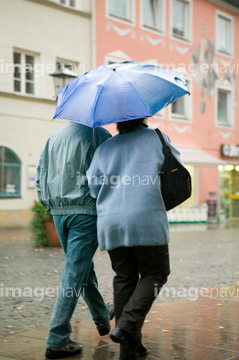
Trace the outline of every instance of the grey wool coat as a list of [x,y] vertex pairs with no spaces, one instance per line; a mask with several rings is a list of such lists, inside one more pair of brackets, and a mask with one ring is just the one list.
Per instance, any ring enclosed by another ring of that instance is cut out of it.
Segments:
[[[91,196],[97,199],[96,203],[98,216],[98,239],[100,250],[109,250],[123,246],[130,247],[134,246],[163,245],[169,243],[169,229],[167,215],[160,189],[160,180],[158,174],[161,172],[164,161],[164,156],[162,150],[162,145],[156,132],[148,128],[143,127],[131,133],[119,134],[107,140],[97,148],[90,166],[87,172],[87,178]],[[163,133],[166,144],[169,145],[174,156],[182,163],[179,151],[171,144],[167,135]]]

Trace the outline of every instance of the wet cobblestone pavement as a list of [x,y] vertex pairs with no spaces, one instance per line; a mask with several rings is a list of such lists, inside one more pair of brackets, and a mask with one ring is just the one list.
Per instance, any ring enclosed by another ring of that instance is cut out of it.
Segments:
[[[151,349],[148,360],[195,359],[234,359],[239,360],[239,303],[238,298],[239,290],[236,285],[239,284],[239,228],[234,226],[229,228],[213,228],[205,231],[203,227],[172,227],[170,248],[171,266],[171,273],[167,286],[170,297],[163,296],[157,299],[147,318],[143,329],[145,345]],[[52,297],[46,296],[42,299],[42,288],[51,288],[56,289],[59,284],[64,257],[63,251],[59,248],[35,249],[26,230],[0,231],[0,360],[13,359],[44,359],[45,341],[48,323],[54,306],[56,295]],[[111,342],[108,336],[100,338],[96,330],[84,301],[81,298],[73,317],[73,330],[72,339],[81,342],[84,347],[83,355],[74,358],[85,359],[118,359],[119,346]],[[112,300],[112,282],[113,274],[107,252],[97,251],[95,258],[95,266],[98,277],[100,290],[107,300]],[[23,290],[27,288],[40,288],[33,296],[18,297],[6,296],[6,287],[17,287]],[[206,294],[212,297],[199,296],[196,290],[202,288],[213,289]],[[182,291],[183,287],[188,290],[186,294]],[[182,299],[186,296],[192,299]],[[223,287],[228,287],[226,292]]]

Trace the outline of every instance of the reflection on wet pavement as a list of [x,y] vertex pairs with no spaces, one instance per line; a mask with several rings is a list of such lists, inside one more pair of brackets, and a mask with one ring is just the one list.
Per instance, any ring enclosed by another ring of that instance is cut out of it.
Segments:
[[[197,360],[202,359],[211,360],[228,360],[230,359],[239,360],[239,303],[237,287],[230,287],[230,291],[235,295],[231,298],[227,297],[219,299],[213,298],[201,297],[196,300],[180,300],[169,303],[163,303],[159,305],[154,305],[147,316],[143,329],[143,342],[150,350],[150,355],[146,358],[149,360]],[[83,344],[84,348],[82,355],[73,357],[73,359],[78,359],[111,360],[119,359],[119,345],[112,343],[108,335],[100,338],[91,319],[86,319],[72,323],[72,339]],[[0,360],[14,359],[33,360],[44,359],[45,343],[47,328],[44,329],[29,331],[15,335],[0,338]],[[112,329],[114,326],[114,319],[112,322]],[[234,288],[236,292],[232,292]]]

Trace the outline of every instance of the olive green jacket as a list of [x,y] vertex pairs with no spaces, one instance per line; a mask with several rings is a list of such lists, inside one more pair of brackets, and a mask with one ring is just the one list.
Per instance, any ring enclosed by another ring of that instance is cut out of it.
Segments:
[[96,207],[95,200],[91,197],[86,176],[86,172],[89,167],[95,151],[98,146],[106,140],[111,137],[110,133],[106,130],[102,128],[93,129],[84,125],[71,122],[53,133],[48,140],[41,154],[37,170],[36,185],[39,199],[43,206],[53,215],[62,215],[83,214],[96,215]]

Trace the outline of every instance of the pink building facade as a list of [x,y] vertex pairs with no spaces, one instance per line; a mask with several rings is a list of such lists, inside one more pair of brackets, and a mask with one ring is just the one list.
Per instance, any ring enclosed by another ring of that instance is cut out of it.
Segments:
[[[130,60],[159,65],[184,73],[191,94],[178,100],[148,120],[151,128],[158,127],[170,137],[171,141],[180,151],[183,159],[192,176],[193,184],[193,195],[184,206],[200,206],[213,196],[218,202],[217,213],[219,219],[239,218],[239,116],[238,93],[239,51],[239,6],[236,0],[221,1],[210,0],[95,0],[95,66]],[[114,125],[108,127],[112,134],[116,133]]]

